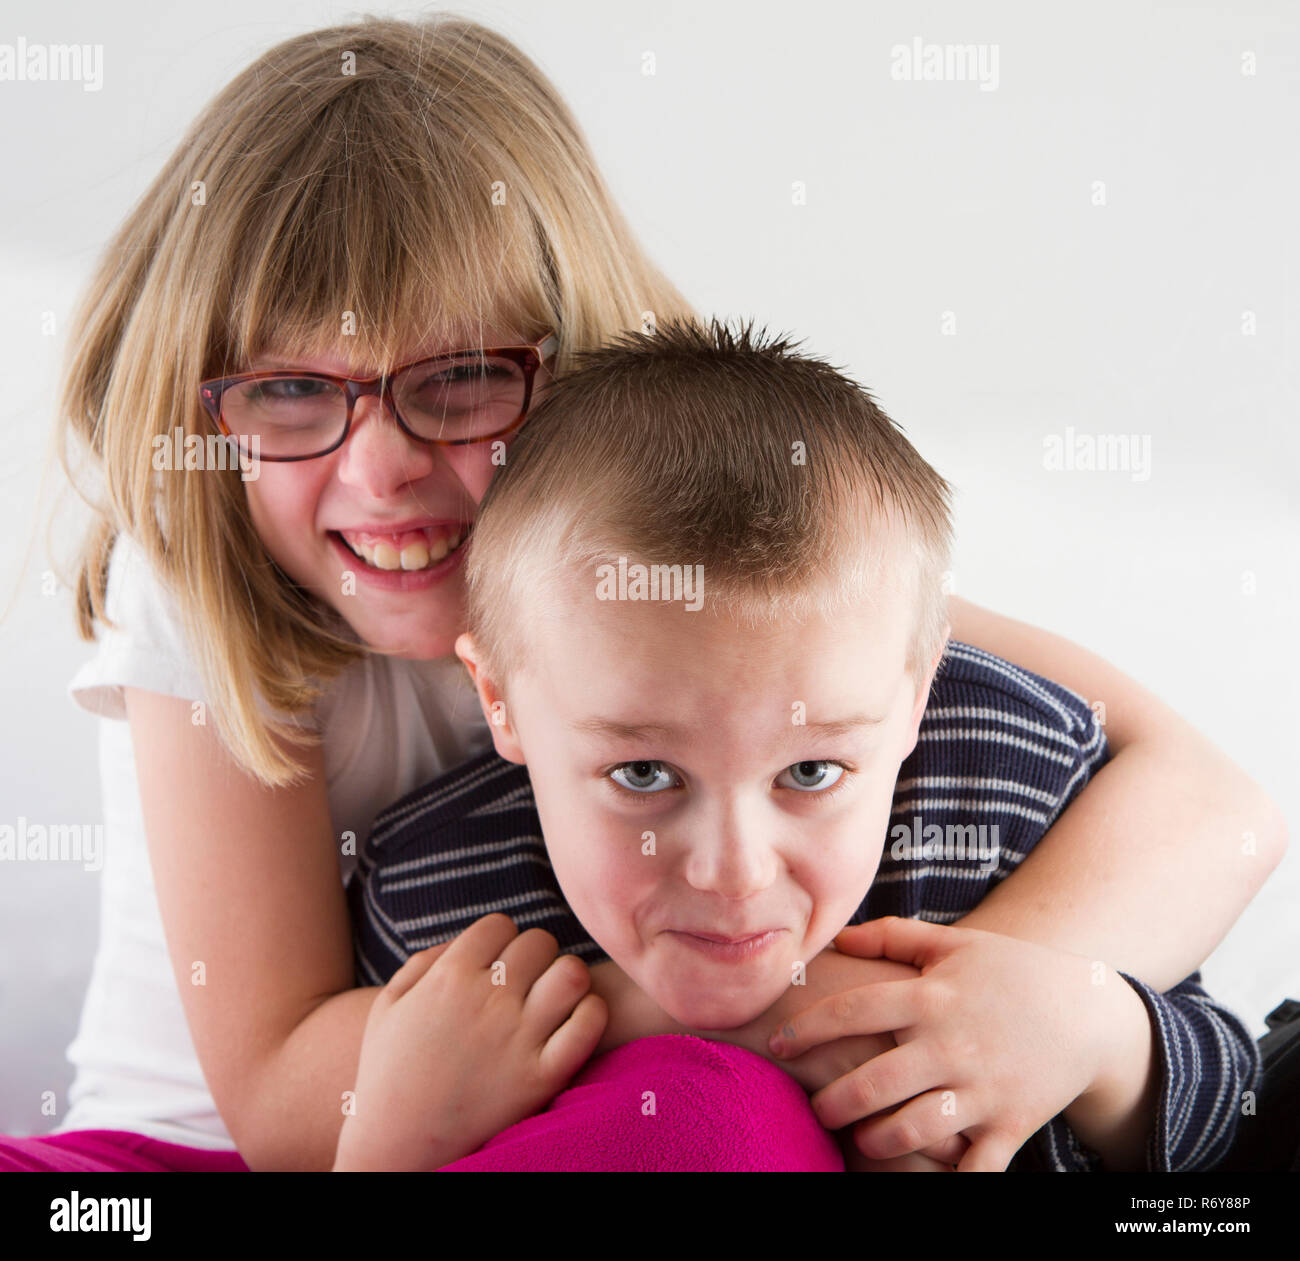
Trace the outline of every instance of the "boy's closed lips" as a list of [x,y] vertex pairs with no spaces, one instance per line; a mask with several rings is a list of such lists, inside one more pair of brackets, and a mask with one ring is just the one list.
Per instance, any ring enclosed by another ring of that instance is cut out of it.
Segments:
[[764,953],[776,943],[784,929],[758,931],[752,934],[729,937],[716,934],[677,930],[669,930],[667,935],[677,940],[683,945],[698,952],[710,960],[727,963],[736,963],[750,960]]

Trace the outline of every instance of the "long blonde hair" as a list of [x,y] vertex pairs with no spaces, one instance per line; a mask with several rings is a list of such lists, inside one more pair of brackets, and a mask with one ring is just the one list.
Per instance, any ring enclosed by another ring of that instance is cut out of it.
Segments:
[[[75,317],[61,392],[58,445],[62,466],[94,511],[73,579],[80,635],[94,640],[96,621],[104,621],[109,559],[120,533],[135,540],[174,599],[198,662],[217,729],[239,763],[268,786],[292,783],[303,771],[290,749],[315,739],[301,722],[331,678],[367,651],[333,611],[292,583],[273,563],[251,523],[239,470],[165,477],[150,462],[155,435],[210,433],[197,393],[201,379],[238,371],[270,346],[305,353],[341,349],[351,363],[391,365],[411,339],[445,335],[452,344],[473,345],[486,324],[503,321],[527,334],[555,329],[560,343],[554,371],[562,375],[570,357],[644,321],[691,314],[688,304],[643,252],[612,201],[574,117],[537,67],[502,35],[461,16],[440,14],[416,22],[370,18],[292,38],[264,54],[211,101],[108,246]],[[338,336],[349,318],[357,334]]]

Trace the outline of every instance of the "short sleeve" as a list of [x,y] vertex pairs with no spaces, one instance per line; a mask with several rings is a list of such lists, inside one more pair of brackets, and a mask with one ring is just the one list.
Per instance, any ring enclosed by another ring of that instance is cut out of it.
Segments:
[[117,537],[110,563],[106,595],[106,612],[113,626],[99,626],[96,654],[75,673],[67,688],[72,700],[91,713],[111,719],[125,719],[124,687],[132,687],[184,699],[206,701],[205,690],[197,664],[187,647],[184,631],[172,597],[154,574],[139,545],[124,534]]

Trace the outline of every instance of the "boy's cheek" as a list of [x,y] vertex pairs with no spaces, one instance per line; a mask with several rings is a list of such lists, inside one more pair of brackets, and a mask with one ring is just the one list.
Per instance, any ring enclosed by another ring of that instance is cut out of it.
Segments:
[[639,966],[638,962],[653,943],[643,940],[647,923],[661,924],[664,907],[654,872],[646,865],[654,862],[653,857],[641,855],[638,842],[608,833],[603,834],[592,832],[581,854],[567,853],[558,864],[553,855],[552,864],[567,902],[588,933],[630,976]]
[[[837,844],[827,853],[815,872],[807,876],[805,887],[811,891],[812,912],[808,925],[805,952],[811,958],[825,949],[859,909],[877,876],[883,850],[877,842],[865,849],[860,839],[855,843]],[[857,831],[858,837],[882,835],[883,823],[872,831]]]

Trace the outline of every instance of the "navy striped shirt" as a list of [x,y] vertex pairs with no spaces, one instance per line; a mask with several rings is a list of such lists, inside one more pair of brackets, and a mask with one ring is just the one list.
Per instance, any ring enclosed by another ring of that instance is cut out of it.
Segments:
[[[1108,757],[1104,733],[1086,702],[1072,692],[971,646],[952,641],[934,683],[915,749],[900,768],[882,861],[869,893],[850,923],[892,915],[948,924],[962,917],[1017,866]],[[411,954],[456,936],[485,914],[504,911],[520,928],[541,927],[555,935],[561,950],[595,964],[608,958],[570,911],[550,866],[526,769],[489,751],[406,796],[379,814],[364,845],[348,892],[353,922],[358,985],[382,985]],[[1242,1095],[1255,1087],[1260,1063],[1257,1047],[1242,1023],[1208,996],[1197,972],[1164,994],[1121,972],[1142,999],[1151,1017],[1161,1080],[1156,1121],[1147,1149],[1148,1168],[1158,1172],[1209,1169],[1226,1154],[1234,1136]],[[1088,1171],[1101,1166],[1059,1115],[1037,1132],[1012,1160],[1011,1170]]]

